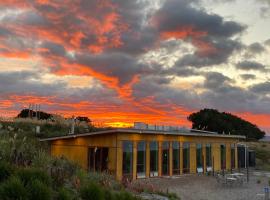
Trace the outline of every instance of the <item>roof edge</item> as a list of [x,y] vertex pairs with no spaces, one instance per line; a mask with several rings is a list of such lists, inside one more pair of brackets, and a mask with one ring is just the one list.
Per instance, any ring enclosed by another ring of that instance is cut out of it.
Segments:
[[38,141],[44,142],[42,141],[52,141],[60,139],[67,139],[80,137],[84,137],[88,136],[106,134],[111,133],[115,133],[119,132],[121,133],[125,132],[132,133],[138,133],[143,134],[141,133],[150,134],[158,134],[169,135],[188,136],[192,136],[211,137],[232,138],[241,139],[245,139],[246,137],[247,136],[237,135],[232,135],[218,134],[214,134],[209,132],[203,133],[196,133],[192,132],[188,133],[175,132],[171,132],[151,130],[130,129],[129,129],[113,129],[109,130],[101,131],[87,133],[81,134],[77,134],[61,136],[47,138],[43,138]]

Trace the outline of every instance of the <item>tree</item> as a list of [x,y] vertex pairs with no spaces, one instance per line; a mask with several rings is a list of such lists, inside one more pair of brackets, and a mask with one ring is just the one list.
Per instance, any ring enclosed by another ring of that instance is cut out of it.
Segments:
[[[17,118],[22,118],[35,117],[37,116],[37,112],[33,110],[25,109],[23,109],[17,116]],[[41,112],[38,112],[39,119],[44,120],[50,119],[52,115],[48,113],[40,111]]]
[[81,122],[85,122],[89,123],[92,121],[87,117],[80,116],[76,117],[77,120]]
[[204,109],[192,114],[188,116],[188,120],[192,122],[192,128],[195,129],[210,131],[227,134],[239,135],[243,135],[247,137],[247,139],[255,139],[257,140],[263,138],[265,134],[265,132],[261,130],[255,125],[249,122],[229,113],[223,112],[219,112],[218,110],[212,109]]

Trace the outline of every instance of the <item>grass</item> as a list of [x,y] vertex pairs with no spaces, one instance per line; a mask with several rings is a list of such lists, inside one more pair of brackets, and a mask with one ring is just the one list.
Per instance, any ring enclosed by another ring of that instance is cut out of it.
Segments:
[[260,170],[269,171],[270,171],[270,143],[262,142],[252,142],[248,143],[248,145],[251,149],[255,150],[256,154],[256,169]]

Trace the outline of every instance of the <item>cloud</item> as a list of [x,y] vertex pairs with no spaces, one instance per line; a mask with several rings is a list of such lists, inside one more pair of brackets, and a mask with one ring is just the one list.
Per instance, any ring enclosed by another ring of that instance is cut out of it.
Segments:
[[[57,0],[47,1],[31,1],[7,0],[0,2],[0,60],[1,64],[0,85],[0,104],[5,105],[0,108],[14,112],[31,102],[42,102],[45,108],[52,111],[92,115],[98,119],[127,121],[144,120],[149,122],[180,123],[187,124],[186,115],[203,107],[214,107],[222,110],[242,112],[269,113],[269,99],[266,86],[253,85],[249,88],[240,87],[234,77],[240,76],[244,80],[254,80],[261,79],[262,74],[234,74],[230,77],[216,71],[223,71],[235,61],[234,56],[239,60],[244,60],[242,52],[262,56],[268,49],[268,41],[263,44],[256,42],[250,45],[243,44],[241,36],[248,27],[236,21],[211,12],[203,7],[200,0],[135,1],[119,0],[104,0],[78,1],[68,0],[63,3]],[[266,72],[267,63],[261,64],[258,60],[238,62],[235,68],[243,70],[253,70]],[[21,71],[22,60],[34,63],[35,71]],[[16,63],[9,63],[16,58]],[[234,68],[232,73],[237,73]]]
[[230,55],[236,50],[240,50],[242,46],[239,41],[231,39],[231,37],[241,33],[245,30],[245,26],[233,21],[226,21],[219,15],[208,13],[205,10],[192,6],[192,2],[185,1],[170,0],[165,2],[163,6],[156,13],[153,17],[153,23],[160,33],[162,39],[172,38],[176,38],[190,41],[197,49],[194,54],[189,54],[179,59],[176,65],[181,66],[186,66],[203,67],[222,63],[227,61]]
[[241,74],[240,77],[244,80],[252,80],[256,79],[256,75],[252,74]]
[[250,89],[252,91],[258,93],[266,94],[270,94],[270,82],[263,82],[265,83],[261,83],[253,85]]
[[246,71],[250,70],[265,71],[266,71],[266,66],[262,64],[255,61],[243,61],[241,62],[240,62],[236,64],[236,68],[243,70],[248,70]]
[[265,50],[264,46],[257,42],[255,43],[254,43],[248,46],[248,48],[249,52],[255,54],[259,54],[263,53],[266,49]]

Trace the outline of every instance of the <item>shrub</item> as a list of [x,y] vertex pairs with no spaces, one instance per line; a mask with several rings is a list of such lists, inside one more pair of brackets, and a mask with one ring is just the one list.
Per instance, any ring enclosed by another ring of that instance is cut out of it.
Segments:
[[1,182],[9,178],[13,172],[14,171],[12,166],[8,163],[4,162],[0,162],[0,182]]
[[74,195],[75,196],[72,190],[62,187],[58,192],[56,199],[57,200],[70,200],[74,199]]
[[55,187],[63,186],[64,183],[69,182],[71,181],[75,174],[78,168],[78,165],[74,163],[63,157],[59,158],[54,158],[52,159],[50,165],[49,163],[49,168],[50,174],[53,180],[53,183]]
[[92,183],[88,183],[88,184],[81,187],[79,193],[80,191],[80,195],[83,200],[104,200],[104,193],[100,186],[96,185],[98,184]]
[[136,197],[125,191],[121,191],[121,192],[115,194],[115,199],[120,200],[138,200],[140,199]]
[[26,189],[25,189],[23,184],[19,178],[15,177],[12,177],[7,180],[7,181],[0,185],[0,199],[3,200],[27,200],[27,193]]
[[50,186],[51,184],[51,179],[49,175],[46,172],[39,169],[31,168],[24,168],[26,169],[22,169],[18,170],[17,175],[21,180],[25,186],[29,184],[35,180],[37,180],[46,185]]
[[105,190],[104,193],[104,199],[107,200],[117,200],[119,199],[115,198],[114,192],[113,194],[110,190]]
[[50,200],[52,195],[52,190],[44,183],[39,180],[34,180],[28,184],[26,188],[27,188],[28,195],[28,199],[31,200],[37,200],[35,199],[42,200]]
[[100,173],[94,172],[90,172],[88,177],[90,181],[99,183],[101,185],[107,188],[111,188],[115,190],[119,190],[123,189],[121,184],[118,181],[117,182],[113,176],[107,173]]

